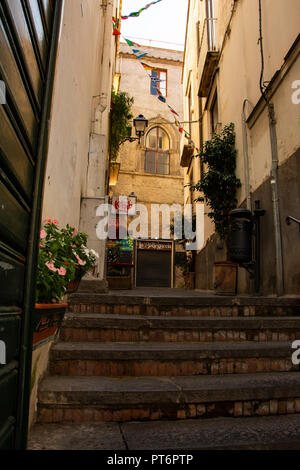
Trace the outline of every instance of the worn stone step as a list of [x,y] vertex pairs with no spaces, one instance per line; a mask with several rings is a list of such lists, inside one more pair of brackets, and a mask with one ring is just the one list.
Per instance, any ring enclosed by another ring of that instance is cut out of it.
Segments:
[[219,376],[169,377],[109,378],[105,377],[66,377],[52,376],[45,379],[41,384],[39,392],[38,411],[38,422],[89,422],[112,421],[118,422],[167,419],[205,418],[235,416],[233,417],[291,414],[300,412],[300,373],[273,373],[263,374],[252,374]]
[[206,342],[213,341],[293,341],[300,338],[300,319],[293,317],[276,318],[270,317],[185,317],[118,315],[88,313],[84,314],[68,313],[65,317],[60,334],[60,341],[93,341],[124,342],[128,341],[141,342],[161,342],[202,341]]
[[292,414],[292,415],[226,418],[195,419],[181,420],[176,421],[172,420],[141,422],[115,423],[49,423],[36,423],[30,431],[27,450],[129,450],[138,450],[159,451],[172,449],[174,451],[183,450],[186,457],[187,451],[204,450],[300,450],[300,414]]
[[293,351],[289,342],[276,342],[256,343],[252,342],[232,343],[227,342],[209,343],[112,343],[90,342],[81,343],[59,342],[51,349],[50,372],[55,375],[84,376],[169,376],[209,374],[213,375],[239,373],[298,370],[299,366],[292,364],[291,357]]
[[256,297],[216,296],[206,295],[200,292],[194,291],[189,291],[184,294],[180,290],[173,289],[172,295],[164,293],[149,296],[144,294],[138,295],[136,293],[132,294],[128,291],[127,293],[103,294],[72,294],[69,299],[69,311],[77,313],[91,313],[131,315],[147,315],[154,316],[158,315],[167,316],[211,316],[215,317],[242,316],[289,316],[300,315],[300,298],[278,297]]

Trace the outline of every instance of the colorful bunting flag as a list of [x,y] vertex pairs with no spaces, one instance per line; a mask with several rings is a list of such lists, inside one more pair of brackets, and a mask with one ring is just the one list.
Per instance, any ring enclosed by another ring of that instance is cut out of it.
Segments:
[[135,12],[133,12],[126,16],[124,16],[120,17],[124,20],[129,18],[132,17],[138,17],[140,14],[142,12],[150,7],[150,6],[155,4],[163,0],[156,0],[152,2],[146,5],[146,6]]
[[144,68],[146,70],[152,70],[152,67],[147,64],[143,62],[141,62],[141,64]]
[[124,38],[128,45],[132,47],[134,47],[134,43],[128,39]]
[[114,27],[113,30],[113,36],[117,36],[121,34],[121,33],[118,29]]
[[145,53],[141,53],[143,54],[137,55],[137,58],[139,59],[149,54]]
[[178,113],[168,104],[168,106],[172,113],[178,116],[179,117]]
[[[149,53],[144,53],[140,54],[141,50],[135,47],[144,47],[126,38],[124,38],[127,44],[130,46],[137,59],[140,59]],[[186,139],[187,139],[195,145],[191,139],[191,135],[186,131],[184,129],[177,120],[178,119],[174,118],[175,120],[174,124],[178,127],[178,131],[182,134],[183,133]],[[157,96],[160,101],[167,104],[170,111],[175,115],[179,117],[179,114],[166,102],[166,98],[162,95],[161,91],[157,88]],[[144,62],[140,61],[140,63],[146,71],[152,71],[153,69],[152,67]],[[154,84],[158,82],[165,81],[153,76],[148,73],[151,81]],[[150,6],[152,4],[152,3],[148,5]],[[198,149],[196,148],[196,149],[198,153]]]

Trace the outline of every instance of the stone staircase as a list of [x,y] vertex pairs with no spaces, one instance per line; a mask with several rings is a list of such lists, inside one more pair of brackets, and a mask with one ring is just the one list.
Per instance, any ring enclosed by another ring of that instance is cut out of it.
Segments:
[[40,385],[38,401],[38,422],[43,423],[85,423],[178,420],[231,417],[237,419],[295,414],[300,412],[300,379],[299,366],[291,364],[292,341],[300,338],[300,303],[298,299],[210,297],[193,294],[181,296],[175,293],[170,296],[99,295],[73,294],[70,299],[70,305],[63,324],[58,342],[52,347],[48,375]]

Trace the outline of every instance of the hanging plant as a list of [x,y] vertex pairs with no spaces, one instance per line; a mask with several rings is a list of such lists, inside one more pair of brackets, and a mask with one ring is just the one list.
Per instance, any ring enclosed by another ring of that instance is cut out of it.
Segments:
[[236,162],[236,156],[234,124],[232,123],[224,128],[220,134],[215,134],[212,138],[204,144],[200,153],[195,156],[200,158],[202,163],[207,164],[207,169],[197,183],[191,186],[192,191],[196,190],[203,193],[203,196],[198,197],[195,201],[206,202],[211,210],[208,215],[214,222],[216,231],[222,240],[228,235],[229,223],[229,214],[231,210],[235,208],[237,203],[236,194],[237,190],[241,185],[240,180],[235,176]]
[[134,99],[125,92],[116,93],[112,90],[111,101],[110,128],[109,150],[110,160],[115,161],[118,155],[120,146],[124,138],[128,137],[128,128],[130,124],[130,120],[132,119],[131,109]]

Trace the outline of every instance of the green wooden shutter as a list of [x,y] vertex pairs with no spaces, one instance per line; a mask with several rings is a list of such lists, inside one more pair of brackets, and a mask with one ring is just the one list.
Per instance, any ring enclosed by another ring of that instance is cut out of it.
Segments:
[[32,334],[32,315],[34,300],[34,275],[36,267],[43,181],[46,157],[46,124],[49,114],[60,17],[62,4],[61,0],[1,0],[0,9],[0,71],[1,89],[5,88],[5,99],[0,106],[0,342],[0,412],[0,449],[21,449],[26,447],[30,381]]

